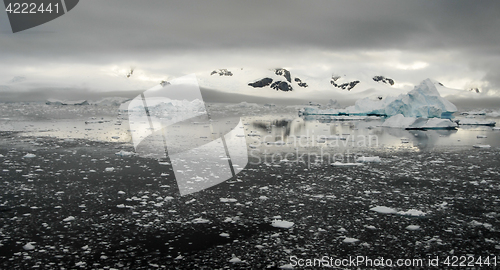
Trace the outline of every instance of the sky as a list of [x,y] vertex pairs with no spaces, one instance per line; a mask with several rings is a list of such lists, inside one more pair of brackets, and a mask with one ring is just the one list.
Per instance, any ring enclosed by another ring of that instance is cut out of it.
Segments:
[[[248,67],[265,69],[283,67],[308,73],[320,77],[327,77],[333,73],[357,74],[362,73],[384,75],[394,79],[399,86],[406,87],[417,84],[424,79],[433,78],[452,88],[463,89],[479,87],[484,97],[500,97],[500,1],[469,1],[453,0],[431,1],[390,0],[340,1],[297,1],[287,0],[265,1],[233,1],[229,0],[195,1],[82,0],[73,10],[57,19],[32,29],[12,34],[5,13],[0,11],[0,101],[10,99],[14,93],[17,97],[82,96],[86,94],[145,90],[161,82],[191,73],[206,72],[219,68]],[[130,80],[125,77],[130,68],[136,69]]]

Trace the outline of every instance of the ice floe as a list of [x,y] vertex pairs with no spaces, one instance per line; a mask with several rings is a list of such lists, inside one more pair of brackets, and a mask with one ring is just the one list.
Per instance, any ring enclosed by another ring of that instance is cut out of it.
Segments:
[[357,166],[361,166],[365,164],[361,163],[348,163],[338,162],[339,161],[332,163],[331,166],[338,167],[344,167]]
[[377,206],[369,209],[372,211],[374,211],[379,213],[388,214],[393,214],[398,212],[395,209],[384,206]]
[[415,209],[410,209],[406,211],[401,211],[397,212],[397,214],[405,216],[416,216],[414,217],[421,216],[425,216],[426,214],[425,212]]
[[491,146],[489,145],[473,145],[474,148],[491,148]]
[[283,228],[288,229],[294,226],[294,223],[292,222],[287,221],[283,220],[273,220],[271,224],[271,226],[278,228]]
[[28,243],[24,245],[23,248],[24,250],[29,251],[34,250],[35,248],[35,247],[32,243]]
[[355,161],[358,163],[380,163],[381,161],[380,157],[376,156],[370,157],[366,157],[362,156],[364,157],[360,157]]
[[63,222],[68,222],[76,220],[75,219],[75,217],[73,216],[68,216],[67,218],[63,219]]
[[409,225],[404,229],[412,231],[419,230],[420,228],[420,226],[418,225]]
[[359,241],[359,239],[347,237],[343,240],[343,243],[355,243]]

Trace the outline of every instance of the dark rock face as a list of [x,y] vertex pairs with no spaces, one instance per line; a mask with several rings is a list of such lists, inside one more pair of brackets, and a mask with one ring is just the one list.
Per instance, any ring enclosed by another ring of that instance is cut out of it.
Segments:
[[304,88],[308,87],[307,83],[301,81],[301,79],[297,78],[295,78],[294,81],[297,82],[300,87],[304,87]]
[[232,72],[226,69],[218,69],[220,70],[215,70],[211,72],[211,75],[218,74],[220,76],[232,76],[233,74]]
[[469,91],[477,93],[481,93],[480,89],[478,88],[470,88]]
[[273,79],[267,77],[252,83],[249,83],[248,85],[253,87],[260,88],[268,86],[273,82]]
[[292,91],[292,87],[288,82],[284,81],[275,81],[271,86],[272,89],[286,91]]
[[[280,68],[274,70],[275,75],[282,76],[286,79],[286,81],[277,79],[275,80],[269,77],[266,77],[256,81],[248,84],[250,86],[257,88],[261,88],[269,86],[271,89],[283,91],[287,92],[289,91],[293,91],[292,77],[290,71]],[[309,86],[299,78],[294,78],[294,82],[300,87],[305,88]]]
[[288,82],[291,82],[291,76],[289,71],[285,69],[276,69],[275,72],[276,75],[284,76]]
[[358,80],[341,84],[338,84],[337,81],[342,77],[338,76],[332,76],[331,80],[331,84],[336,87],[341,89],[350,91],[353,88],[361,81],[358,81]]
[[373,80],[377,82],[382,82],[387,84],[394,85],[394,80],[393,80],[389,78],[387,78],[383,76],[375,76],[374,75]]

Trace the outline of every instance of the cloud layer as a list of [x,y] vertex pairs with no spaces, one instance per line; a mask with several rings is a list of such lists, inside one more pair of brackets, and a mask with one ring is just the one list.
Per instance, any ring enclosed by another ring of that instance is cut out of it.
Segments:
[[[412,85],[429,76],[455,88],[479,87],[490,95],[500,95],[500,5],[498,1],[387,1],[221,1],[141,1],[111,0],[105,1],[83,0],[68,14],[39,27],[15,34],[8,33],[3,26],[0,36],[0,92],[13,91],[30,91],[39,88],[85,89],[89,91],[112,91],[145,89],[160,80],[192,73],[227,67],[255,67],[262,68],[285,67],[303,70],[318,74],[335,72],[354,73],[375,73],[387,75],[404,85]],[[131,66],[137,68],[133,80],[123,79]]]

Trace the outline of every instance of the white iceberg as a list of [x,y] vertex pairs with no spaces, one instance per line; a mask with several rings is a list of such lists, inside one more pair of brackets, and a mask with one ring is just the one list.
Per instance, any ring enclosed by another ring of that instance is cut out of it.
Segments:
[[355,104],[356,105],[346,108],[347,113],[351,114],[376,115],[384,115],[391,116],[401,114],[407,117],[422,117],[426,118],[441,117],[450,117],[453,113],[457,111],[457,107],[447,100],[441,97],[432,80],[426,79],[417,86],[411,91],[406,94],[402,94],[396,97],[388,97],[382,100],[376,100],[368,98],[357,100]]
[[496,124],[496,122],[494,121],[481,119],[469,118],[463,118],[465,119],[460,119],[456,120],[459,125],[478,125],[491,126],[495,126]]

